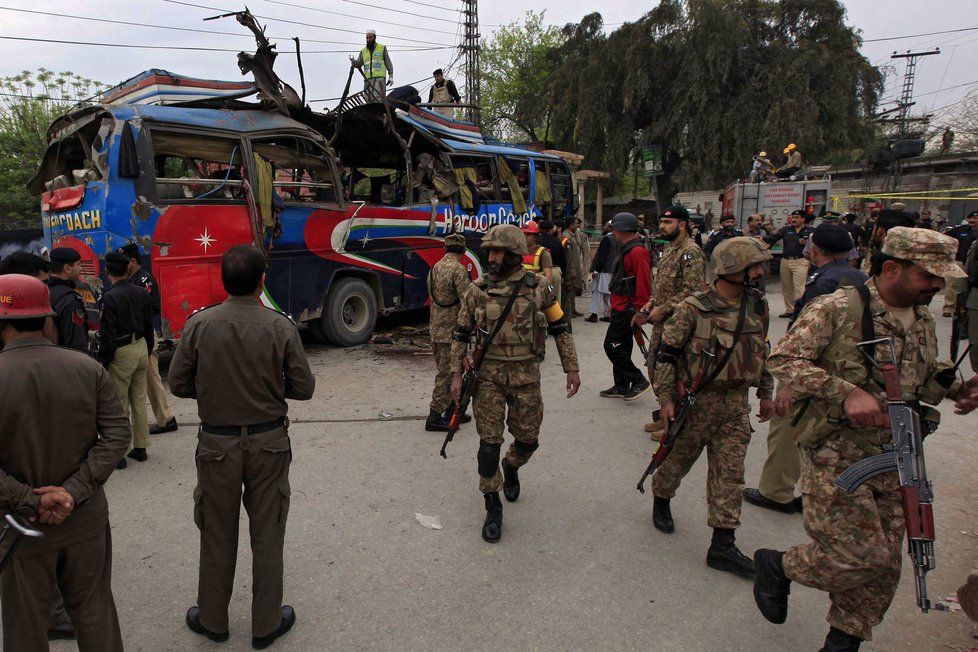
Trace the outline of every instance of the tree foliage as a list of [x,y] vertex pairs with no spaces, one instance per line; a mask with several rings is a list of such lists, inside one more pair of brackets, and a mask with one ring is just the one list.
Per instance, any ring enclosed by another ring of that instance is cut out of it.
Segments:
[[488,39],[481,51],[482,82],[481,87],[481,113],[483,126],[487,133],[502,139],[524,141],[546,141],[550,139],[551,111],[546,92],[548,80],[558,65],[558,61],[552,56],[553,52],[563,41],[562,32],[557,27],[544,25],[544,12],[528,11],[522,23],[516,22],[503,26]]
[[35,73],[26,70],[18,75],[0,78],[0,223],[8,224],[20,221],[38,222],[39,216],[38,198],[28,192],[25,185],[35,172],[47,145],[46,134],[48,127],[54,119],[98,93],[103,85],[70,72],[53,72],[42,68]]
[[665,0],[641,18],[606,34],[597,12],[560,30],[564,40],[544,59],[553,67],[544,85],[527,88],[533,97],[518,100],[528,106],[546,106],[547,135],[554,146],[584,154],[587,167],[604,169],[619,179],[626,175],[637,147],[654,143],[672,149],[683,158],[673,181],[687,188],[718,187],[747,173],[754,153],[765,148],[777,162],[785,145],[795,142],[809,163],[851,161],[858,157],[873,138],[872,116],[882,90],[882,76],[859,52],[860,32],[845,23],[845,12],[839,0]]

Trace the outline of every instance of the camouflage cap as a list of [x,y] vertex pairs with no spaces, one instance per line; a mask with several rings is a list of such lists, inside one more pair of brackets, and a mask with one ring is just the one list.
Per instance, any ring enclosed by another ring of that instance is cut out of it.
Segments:
[[444,244],[446,247],[451,246],[466,247],[466,240],[464,236],[456,233],[451,234],[446,236],[444,240]]
[[482,240],[481,246],[484,250],[495,249],[505,250],[520,256],[528,255],[528,247],[526,239],[520,228],[513,224],[501,224],[491,227]]
[[897,259],[914,263],[930,273],[945,278],[967,278],[965,272],[956,264],[955,259],[958,243],[956,239],[929,229],[898,226],[888,230],[881,249],[882,254]]
[[733,274],[748,268],[756,264],[765,262],[774,259],[767,244],[758,238],[739,236],[722,241],[712,252],[711,259],[715,274],[720,275]]

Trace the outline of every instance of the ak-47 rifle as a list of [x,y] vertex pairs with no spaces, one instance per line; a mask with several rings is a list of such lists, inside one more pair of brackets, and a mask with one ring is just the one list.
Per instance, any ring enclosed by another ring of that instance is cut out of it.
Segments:
[[647,338],[642,327],[636,324],[633,328],[633,336],[635,341],[638,346],[644,360],[648,358]]
[[523,281],[518,281],[491,333],[480,328],[476,349],[473,353],[472,362],[464,361],[465,371],[462,381],[462,387],[460,398],[456,403],[449,424],[449,429],[440,450],[440,455],[447,459],[446,450],[448,443],[452,441],[461,423],[461,418],[467,408],[476,387],[486,351],[506,320],[522,287]]
[[12,539],[5,554],[0,561],[0,572],[2,572],[7,563],[8,563],[19,544],[22,536],[26,536],[34,538],[39,538],[44,536],[42,532],[31,527],[29,523],[19,516],[14,514],[6,514],[4,518],[5,525],[0,530],[0,544],[9,536],[11,531],[13,532]]
[[952,360],[957,359],[961,340],[968,341],[968,311],[959,305],[956,305],[952,320],[950,350],[950,356]]
[[[850,494],[868,480],[878,475],[893,471],[898,471],[907,533],[908,549],[914,568],[916,586],[917,606],[926,614],[930,609],[948,610],[943,604],[931,602],[927,595],[926,574],[935,568],[934,547],[935,535],[932,486],[926,475],[923,445],[923,432],[920,418],[916,410],[903,399],[893,338],[888,337],[859,343],[860,350],[882,375],[893,442],[884,447],[884,452],[857,462],[840,474],[834,484]],[[880,343],[890,346],[890,361],[880,364],[866,352]]]
[[702,388],[704,373],[709,360],[715,356],[711,353],[704,351],[701,357],[700,367],[688,389],[681,381],[678,385],[679,399],[674,416],[669,425],[668,430],[661,440],[649,464],[640,479],[636,487],[639,492],[645,493],[644,482],[662,463],[671,451],[675,442],[680,434],[690,411],[695,404],[698,393]]
[[[635,307],[632,302],[631,297],[634,292],[634,287],[636,280],[634,276],[623,277],[626,294],[628,313],[633,316],[640,310]],[[641,326],[637,324],[633,326],[633,336],[634,340],[638,346],[644,361],[648,356],[647,339]]]

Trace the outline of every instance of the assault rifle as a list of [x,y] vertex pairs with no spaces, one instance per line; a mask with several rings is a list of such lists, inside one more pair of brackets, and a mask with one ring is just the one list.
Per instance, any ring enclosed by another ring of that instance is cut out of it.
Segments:
[[666,433],[661,440],[649,464],[640,479],[636,487],[639,492],[645,493],[644,482],[663,462],[669,454],[681,432],[689,413],[696,402],[698,393],[702,388],[705,368],[709,363],[708,358],[715,358],[714,354],[704,351],[701,357],[700,367],[688,389],[680,380],[678,384],[679,399],[675,413]]
[[33,528],[20,516],[13,514],[6,514],[4,518],[5,525],[0,531],[0,544],[13,532],[12,539],[9,545],[6,553],[0,560],[0,572],[2,572],[7,563],[8,563],[19,544],[22,536],[37,538],[43,537],[43,533]]
[[[917,603],[922,612],[926,613],[931,609],[946,611],[947,607],[939,603],[932,603],[927,595],[926,574],[935,568],[934,547],[935,535],[932,486],[926,475],[923,445],[923,432],[919,414],[903,399],[893,338],[888,337],[859,343],[860,351],[882,374],[893,441],[884,447],[884,452],[857,462],[840,474],[834,484],[850,494],[868,480],[878,475],[893,471],[898,472],[907,532],[908,551],[914,567]],[[874,349],[877,344],[889,345],[891,360],[881,365],[865,351]]]
[[449,424],[449,430],[441,447],[440,454],[443,458],[447,458],[446,450],[448,443],[452,441],[461,424],[461,418],[467,409],[478,381],[479,371],[482,365],[486,348],[488,344],[488,331],[480,329],[481,343],[476,348],[473,354],[473,359],[471,364],[466,357],[463,362],[465,369],[462,380],[462,386],[460,398],[455,404]]
[[950,356],[952,360],[957,358],[961,340],[968,341],[968,317],[967,310],[962,307],[956,305],[952,320],[950,348]]
[[634,339],[642,355],[643,359],[647,359],[648,355],[647,340],[645,333],[642,327],[636,324],[633,328],[633,333]]

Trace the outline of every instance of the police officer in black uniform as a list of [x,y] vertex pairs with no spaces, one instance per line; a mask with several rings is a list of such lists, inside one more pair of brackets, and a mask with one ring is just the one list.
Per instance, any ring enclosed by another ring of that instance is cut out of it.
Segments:
[[89,350],[88,341],[87,315],[84,303],[75,288],[81,274],[81,256],[73,249],[66,247],[57,247],[50,252],[51,274],[48,283],[51,299],[51,306],[55,313],[54,320],[58,335],[58,345],[86,352]]
[[704,252],[709,259],[715,247],[725,240],[734,237],[743,236],[743,232],[735,226],[736,220],[735,215],[726,213],[720,216],[720,228],[713,231],[709,236],[707,242],[704,247]]
[[956,260],[963,265],[966,259],[971,246],[978,238],[978,211],[973,211],[968,214],[963,222],[947,231],[948,235],[958,240],[959,244],[956,256]]
[[867,279],[866,274],[850,265],[849,255],[854,245],[851,236],[844,226],[831,222],[825,222],[815,228],[811,237],[812,243],[812,263],[817,266],[808,278],[802,297],[796,301],[792,321],[797,318],[803,307],[819,296],[832,293],[841,285],[863,285]]

